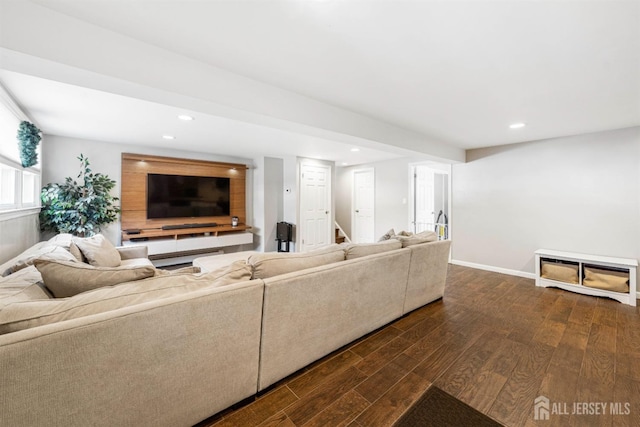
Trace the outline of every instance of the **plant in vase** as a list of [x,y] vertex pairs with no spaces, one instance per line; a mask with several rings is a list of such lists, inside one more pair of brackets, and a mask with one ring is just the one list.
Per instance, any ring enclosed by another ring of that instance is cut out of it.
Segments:
[[81,154],[78,158],[81,164],[81,169],[76,181],[70,177],[66,178],[63,184],[50,183],[43,187],[41,194],[42,208],[40,214],[40,226],[42,230],[50,230],[59,233],[70,233],[77,236],[84,237],[91,236],[100,230],[102,226],[116,221],[120,210],[114,203],[120,199],[109,194],[117,183],[106,175],[99,173],[93,173],[90,167],[89,159]]

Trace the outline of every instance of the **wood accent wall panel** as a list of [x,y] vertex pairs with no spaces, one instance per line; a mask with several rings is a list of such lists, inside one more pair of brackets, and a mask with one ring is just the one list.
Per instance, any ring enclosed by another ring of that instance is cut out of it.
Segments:
[[[240,224],[246,224],[246,164],[241,164],[163,157],[129,153],[122,153],[121,189],[121,221],[123,230],[137,228],[144,230],[160,228],[164,225],[178,225],[186,223],[208,223],[215,222],[221,225],[231,225],[231,216],[238,216]],[[219,216],[195,218],[152,219],[147,219],[146,205],[147,193],[147,177],[148,173],[199,176],[222,177],[230,177],[230,216]]]

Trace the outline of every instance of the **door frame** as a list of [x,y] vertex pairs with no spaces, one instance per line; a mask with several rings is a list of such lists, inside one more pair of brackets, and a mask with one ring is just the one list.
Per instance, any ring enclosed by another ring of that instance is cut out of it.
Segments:
[[305,166],[323,167],[328,169],[329,184],[328,188],[329,190],[327,195],[329,208],[328,233],[329,237],[327,241],[331,243],[335,242],[335,238],[333,230],[335,222],[335,211],[334,207],[335,199],[334,194],[335,172],[334,163],[320,160],[304,158],[298,158],[297,186],[297,223],[295,251],[297,252],[305,250],[302,241],[304,234],[304,230],[302,206],[303,194],[302,176]]
[[[416,167],[421,166],[427,167],[433,170],[437,173],[442,174],[447,176],[447,195],[448,225],[448,240],[452,240],[452,168],[450,164],[432,162],[428,161],[429,162],[423,162],[411,163],[408,165],[409,187],[408,191],[409,195],[408,199],[409,203],[408,210],[408,223],[409,231],[414,231],[415,205],[415,189],[414,172]],[[436,219],[434,212],[434,220]]]
[[375,196],[376,192],[375,179],[375,168],[372,167],[368,168],[364,168],[353,170],[352,177],[352,181],[351,214],[351,230],[352,238],[353,242],[362,243],[357,241],[357,236],[356,229],[357,231],[356,218],[356,208],[355,204],[356,200],[356,177],[356,173],[363,172],[369,172],[373,174],[373,202],[372,225],[373,227],[372,234],[375,238]]

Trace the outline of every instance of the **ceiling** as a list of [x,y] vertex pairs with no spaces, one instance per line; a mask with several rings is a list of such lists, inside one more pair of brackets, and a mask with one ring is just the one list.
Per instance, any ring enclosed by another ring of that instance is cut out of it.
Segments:
[[[257,125],[204,113],[49,80],[0,69],[0,81],[46,134],[113,143],[158,147],[198,152],[222,154],[245,158],[286,156],[293,155],[336,162],[338,166],[356,165],[411,155],[410,151],[394,147],[364,148],[335,141]],[[185,121],[178,119],[182,115],[188,115],[195,120]],[[165,134],[176,139],[164,139]]]
[[[33,0],[48,9],[202,63],[305,96],[464,149],[498,145],[640,125],[640,1],[461,1],[309,0],[181,1]],[[227,145],[229,154],[247,156],[280,147],[283,153],[323,158],[353,164],[406,155],[411,151],[378,144],[354,154],[348,144],[190,111],[196,120],[185,124],[173,119],[181,111],[175,107],[46,80],[2,70],[0,80],[47,133],[110,141],[123,136],[90,120],[92,115],[109,116],[128,136],[128,142],[139,144],[167,144],[158,138],[165,133],[177,134],[174,143],[195,151],[210,150],[212,141]],[[526,122],[524,129],[509,129],[513,122]],[[45,99],[44,93],[56,93],[55,98]]]

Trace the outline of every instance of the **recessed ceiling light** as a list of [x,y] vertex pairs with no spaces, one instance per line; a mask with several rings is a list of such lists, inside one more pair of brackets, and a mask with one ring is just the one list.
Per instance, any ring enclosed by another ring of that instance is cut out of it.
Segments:
[[187,115],[178,115],[179,120],[190,121],[194,120],[194,117]]
[[165,139],[170,140],[174,140],[175,138],[175,136],[169,135],[163,135],[162,138]]
[[342,166],[346,166],[349,164],[346,162],[342,162]]
[[349,151],[354,152],[358,152],[361,150],[358,148],[351,148],[351,150]]
[[509,128],[514,129],[522,128],[526,126],[526,124],[522,122],[518,122],[520,123],[514,123],[510,125],[509,124]]

